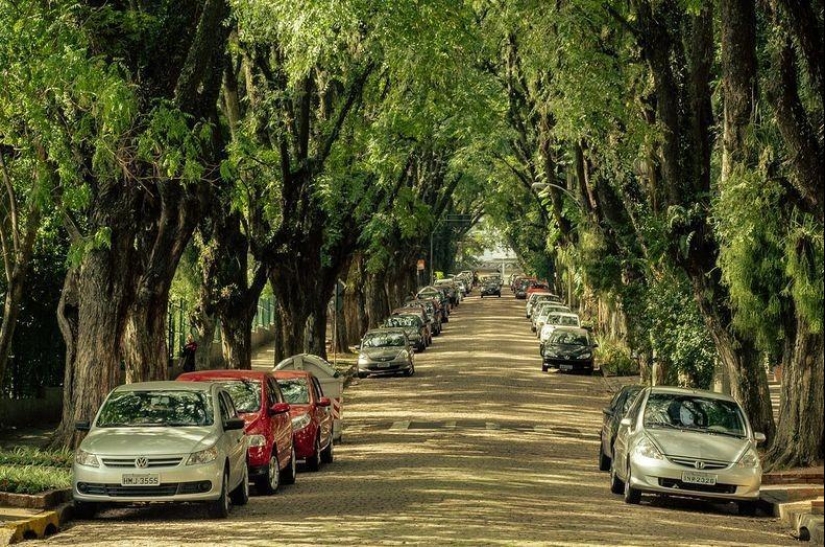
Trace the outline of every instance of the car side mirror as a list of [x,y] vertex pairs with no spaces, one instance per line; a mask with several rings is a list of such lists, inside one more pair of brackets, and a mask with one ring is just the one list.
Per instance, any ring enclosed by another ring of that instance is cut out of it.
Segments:
[[754,440],[755,440],[757,444],[761,444],[765,442],[766,442],[767,439],[765,434],[760,432],[755,432],[754,435]]
[[326,408],[331,406],[331,401],[329,397],[321,397],[318,402],[318,406]]
[[83,422],[76,422],[75,425],[75,430],[79,432],[89,432],[91,427],[91,426],[90,422],[86,421],[81,421]]
[[223,428],[225,431],[240,430],[244,430],[244,420],[240,418],[231,418],[223,422]]
[[625,417],[627,418],[623,418],[620,422],[620,425],[626,427],[632,427],[633,423],[632,419],[628,417]]
[[269,415],[274,416],[279,414],[288,413],[291,409],[290,403],[284,403],[280,402],[272,405],[269,409]]

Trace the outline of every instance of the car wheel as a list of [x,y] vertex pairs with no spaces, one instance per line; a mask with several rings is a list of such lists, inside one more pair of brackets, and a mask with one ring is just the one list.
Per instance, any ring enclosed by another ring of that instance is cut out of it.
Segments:
[[546,364],[542,364],[542,372],[548,372],[549,366]]
[[297,465],[296,456],[294,448],[292,448],[290,460],[284,470],[282,470],[281,482],[286,485],[290,485],[295,483],[297,474]]
[[74,518],[82,520],[90,520],[94,518],[99,509],[99,504],[94,502],[89,502],[74,500],[72,506]]
[[757,503],[754,501],[737,501],[739,515],[746,516],[755,516],[757,512]]
[[631,478],[632,478],[630,465],[628,462],[628,468],[627,479],[624,484],[624,488],[623,492],[624,498],[625,503],[635,505],[640,503],[641,499],[641,492],[631,486]]
[[599,447],[599,471],[606,471],[610,470],[611,462],[610,458],[604,454],[603,445],[600,440]]
[[230,501],[227,491],[227,484],[229,480],[229,475],[228,470],[225,469],[223,474],[219,498],[208,503],[208,513],[210,518],[215,519],[224,519],[228,517]]
[[327,447],[321,452],[321,459],[323,463],[328,464],[333,463],[334,459],[334,441],[331,434]]
[[318,437],[316,436],[314,444],[313,452],[310,456],[306,458],[306,466],[309,471],[314,472],[319,471],[321,463],[321,456],[320,441]]
[[263,495],[272,495],[277,491],[280,485],[280,479],[281,475],[278,460],[275,452],[277,448],[273,446],[273,453],[270,459],[264,476],[257,478],[255,482],[256,490]]
[[[234,505],[241,506],[246,505],[249,499],[249,484],[248,467],[244,463],[243,475],[240,483],[230,494],[231,501]],[[276,463],[276,470],[277,468],[277,461]]]
[[618,476],[615,467],[615,461],[611,461],[610,470],[610,491],[614,494],[623,494],[624,484]]

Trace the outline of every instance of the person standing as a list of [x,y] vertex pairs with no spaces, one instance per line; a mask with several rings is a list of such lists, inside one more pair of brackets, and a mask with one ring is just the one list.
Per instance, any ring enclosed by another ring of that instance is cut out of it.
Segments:
[[183,372],[190,372],[195,370],[195,356],[198,345],[191,334],[187,338],[187,342],[181,353],[181,361]]

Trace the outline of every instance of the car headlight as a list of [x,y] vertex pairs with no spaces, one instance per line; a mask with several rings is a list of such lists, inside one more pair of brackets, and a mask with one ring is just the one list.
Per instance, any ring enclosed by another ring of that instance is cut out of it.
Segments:
[[308,426],[311,422],[311,418],[308,413],[304,413],[292,418],[292,424],[293,430],[299,430],[304,428]]
[[635,453],[646,458],[663,460],[664,459],[663,455],[649,438],[643,437],[635,447]]
[[248,436],[248,448],[258,448],[266,446],[266,438],[262,435],[257,434]]
[[760,466],[760,459],[758,454],[753,447],[750,447],[737,462],[737,466],[745,468],[754,468]]
[[366,364],[370,362],[369,358],[365,353],[361,353],[358,357],[358,364]]
[[418,341],[422,339],[422,337],[420,333],[417,333],[413,334],[409,337],[411,341]]
[[218,456],[218,450],[216,446],[214,446],[204,450],[197,452],[191,454],[186,464],[187,465],[192,465],[203,464],[211,462],[215,460]]
[[590,359],[592,358],[592,354],[591,352],[587,352],[580,355],[579,358],[583,360]]
[[79,465],[97,468],[101,465],[100,464],[97,458],[94,454],[79,449],[75,451],[74,459],[75,463]]
[[395,360],[400,361],[406,361],[407,357],[407,355],[406,351],[403,351],[403,350],[399,352],[396,357]]

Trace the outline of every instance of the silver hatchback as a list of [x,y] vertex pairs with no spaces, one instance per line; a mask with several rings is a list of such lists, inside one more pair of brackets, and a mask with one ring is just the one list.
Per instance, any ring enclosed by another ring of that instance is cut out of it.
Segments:
[[611,468],[611,491],[623,494],[627,503],[638,504],[643,493],[712,499],[738,502],[741,514],[749,514],[755,512],[761,484],[762,470],[756,446],[766,438],[762,433],[754,433],[740,405],[731,397],[707,391],[668,387],[652,387],[643,390],[622,420],[616,437]]
[[248,499],[247,445],[243,420],[239,418],[228,392],[216,383],[148,382],[120,386],[111,392],[99,410],[93,423],[77,423],[77,430],[89,432],[75,453],[73,469],[73,495],[76,514],[82,518],[91,518],[101,503],[168,502],[207,502],[210,516],[214,518],[224,518],[228,515],[230,502],[242,506]]

